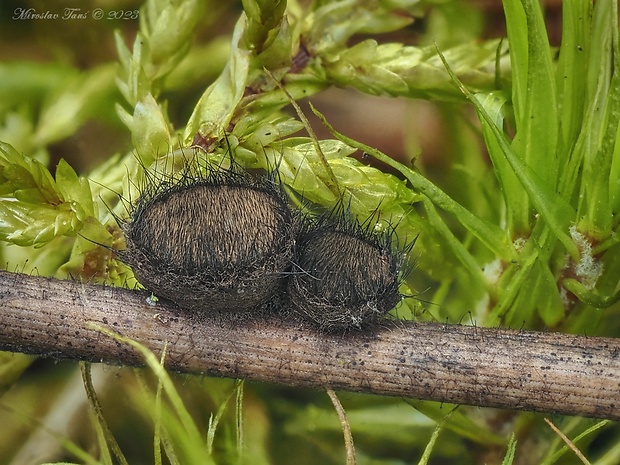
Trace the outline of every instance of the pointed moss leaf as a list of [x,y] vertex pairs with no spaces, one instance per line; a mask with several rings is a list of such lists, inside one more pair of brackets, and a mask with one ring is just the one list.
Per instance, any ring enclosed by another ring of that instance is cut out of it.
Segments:
[[509,98],[503,91],[494,91],[492,92],[475,93],[475,97],[485,109],[491,118],[498,127],[502,127],[504,119],[504,107]]
[[[378,44],[374,39],[369,39],[325,58],[324,67],[330,79],[344,86],[351,86],[369,94],[380,95],[451,99],[461,98],[451,84],[449,76],[432,47],[414,47],[396,43]],[[478,89],[494,89],[495,76],[489,71],[493,68],[499,42],[494,40],[482,43],[466,43],[445,51],[454,65],[455,72],[469,85]]]
[[278,173],[284,183],[290,186],[309,200],[321,204],[329,204],[335,200],[333,193],[322,180],[326,176],[319,162],[310,162],[308,158],[308,152],[303,152],[294,147],[285,147],[278,150],[269,150],[265,152],[269,159],[270,166],[278,166]]
[[[526,274],[522,275],[523,279],[520,285],[515,284],[516,298],[506,313],[502,315],[502,321],[508,325],[517,325],[530,320],[537,314],[541,318],[545,325],[552,327],[558,324],[565,316],[565,309],[561,298],[558,292],[556,280],[542,256],[533,262],[532,268]],[[518,276],[513,280],[518,281]]]
[[556,236],[573,256],[579,256],[575,245],[567,234],[568,228],[575,219],[576,213],[573,207],[563,198],[556,194],[554,188],[548,184],[529,166],[524,163],[511,148],[503,133],[492,121],[484,109],[472,95],[470,100],[476,105],[478,110],[482,114],[481,123],[488,126],[495,136],[507,160],[524,188],[527,192],[531,201],[544,220],[554,232]]
[[[53,225],[53,236],[49,238],[46,238],[45,242],[49,241],[54,237],[63,235],[68,232],[74,230],[80,223],[73,211],[69,211],[62,209],[57,214],[54,220]],[[35,243],[37,242],[35,239]]]
[[[319,146],[337,178],[340,188],[345,189],[351,196],[351,210],[355,213],[367,217],[379,208],[383,210],[399,210],[395,205],[401,203],[408,204],[413,200],[414,194],[402,181],[375,168],[367,166],[350,156],[356,149],[337,139],[318,140]],[[279,173],[285,183],[290,185],[310,200],[325,205],[330,205],[334,199],[333,193],[328,190],[324,181],[326,174],[312,141],[306,137],[293,137],[273,144],[276,150],[273,154],[276,158]],[[282,157],[282,162],[278,163],[278,156]],[[278,149],[285,151],[280,156]]]
[[330,53],[344,48],[349,39],[355,34],[370,33],[374,34],[394,31],[403,28],[412,22],[412,18],[395,9],[389,2],[369,2],[362,5],[356,0],[341,0],[334,2],[327,2],[316,10],[308,23],[312,27],[304,34],[315,52],[319,54]]
[[127,88],[125,97],[130,105],[133,106],[147,94],[151,91],[151,81],[147,78],[145,69],[146,65],[146,61],[148,54],[148,43],[142,34],[139,31],[135,39],[132,52],[131,59],[127,68],[123,70],[121,80],[126,83]]
[[158,16],[151,29],[149,37],[151,56],[151,61],[154,67],[160,68],[157,72],[156,77],[167,75],[187,52],[191,43],[190,39],[194,32],[195,27],[201,18],[204,2],[197,0],[186,0],[181,2],[168,4]]
[[562,42],[559,55],[558,68],[556,75],[556,83],[558,91],[558,100],[559,104],[563,145],[564,150],[574,145],[583,124],[584,110],[587,100],[587,84],[588,72],[575,72],[576,70],[588,70],[588,62],[589,54],[584,52],[584,48],[589,49],[590,41],[590,22],[582,19],[591,17],[593,4],[589,2],[570,2],[570,6],[563,9],[562,34]]
[[562,284],[566,289],[579,298],[579,300],[595,308],[607,308],[619,301],[620,301],[620,291],[610,295],[602,295],[595,290],[589,289],[577,280],[571,278],[563,280]]
[[239,47],[239,42],[247,26],[247,19],[243,14],[236,25],[233,35],[230,59],[222,73],[214,83],[204,93],[197,104],[184,132],[184,142],[188,145],[199,131],[203,138],[215,137],[219,138],[228,126],[236,108],[243,95],[245,89],[249,68],[251,53]]
[[277,129],[278,133],[281,138],[288,136],[297,132],[304,128],[303,123],[298,120],[294,118],[286,117],[281,117],[274,122]]
[[368,178],[360,168],[360,167],[353,163],[347,163],[347,159],[343,160],[338,159],[333,161],[330,164],[333,171],[339,181],[340,187],[347,186],[354,187],[360,185],[370,182]]
[[123,37],[119,29],[114,31],[114,38],[117,54],[121,65],[124,69],[128,69],[130,65],[131,61],[131,53],[125,44]]
[[203,11],[206,3],[198,0],[181,0],[177,2],[165,2],[157,0],[147,1],[140,13],[140,30],[134,42],[133,53],[129,55],[117,34],[116,40],[123,67],[119,87],[126,87],[126,91],[122,90],[129,103],[133,106],[149,92],[158,98],[163,86],[163,79],[176,69],[178,65],[191,49],[191,38],[198,23],[204,24],[205,16]]
[[270,123],[266,123],[250,133],[243,143],[244,147],[251,148],[254,152],[258,153],[261,149],[270,145],[278,138],[279,132],[276,126]]
[[387,44],[380,47],[374,39],[368,39],[344,51],[335,58],[333,65],[329,66],[328,70],[342,85],[352,85],[366,93],[377,95],[405,95],[408,91],[407,82],[390,68],[400,68],[399,60],[403,62],[401,68],[415,66],[422,57],[422,52],[412,47],[405,48],[400,44]]
[[20,189],[13,191],[13,196],[16,200],[29,203],[36,204],[44,204],[49,202],[42,194],[41,190],[38,188],[30,188],[28,189]]
[[157,103],[151,94],[147,94],[144,99],[137,103],[134,112],[131,129],[133,146],[142,160],[146,161],[155,159],[159,154],[167,152],[171,147],[171,134],[164,115],[161,108]]
[[523,6],[523,2],[516,0],[508,0],[503,2],[504,12],[507,19],[506,23],[510,46],[510,52],[512,72],[512,101],[514,106],[515,118],[517,121],[521,121],[525,106],[525,102],[527,87],[528,65],[528,35],[527,20]]
[[56,187],[63,200],[72,202],[72,209],[77,214],[79,219],[83,220],[88,216],[94,216],[95,214],[90,185],[87,179],[83,177],[78,177],[72,167],[63,159],[61,159],[56,170]]
[[33,175],[33,171],[41,169],[46,169],[41,165],[37,165],[38,162],[33,162],[31,167],[25,167],[17,165],[10,165],[2,168],[1,172],[5,182],[3,185],[2,193],[8,195],[12,195],[23,201],[30,201],[33,203],[60,203],[53,184],[53,179],[42,174],[40,178],[36,179]]
[[435,429],[432,434],[430,439],[424,450],[423,454],[418,463],[418,465],[428,465],[434,447],[439,436],[439,435],[456,409],[457,408],[453,408],[437,425]]
[[[539,315],[547,327],[554,327],[561,323],[566,316],[564,303],[558,290],[557,280],[547,265],[539,264],[540,272],[540,278],[535,292],[529,292],[530,290],[526,285],[520,292],[531,298],[534,296],[539,296],[536,306]],[[522,315],[515,309],[519,316],[514,318],[515,324],[517,319]]]
[[[521,289],[528,290],[525,285],[528,281],[528,276],[532,273],[538,259],[538,252],[535,248],[531,253],[526,254],[520,261],[514,261],[507,270],[502,275],[497,287],[503,289],[501,297],[485,320],[486,325],[491,326],[500,324],[503,320],[507,311],[511,308],[517,308],[513,304],[517,298]],[[533,308],[531,305],[527,308],[520,308],[518,314],[520,318],[532,318]]]
[[263,50],[259,53],[254,61],[253,66],[261,71],[263,67],[272,70],[277,70],[290,67],[292,57],[293,39],[292,31],[285,16],[283,17],[280,24],[275,30],[270,30]]
[[[303,129],[303,123],[293,118],[287,117],[277,117],[274,121],[264,120],[256,124],[252,118],[245,118],[235,125],[232,135],[237,135],[239,138],[239,142],[243,147],[252,151],[255,155],[250,158],[256,159],[256,154],[261,154],[264,149],[270,146],[278,147],[282,147],[281,139]],[[268,166],[264,165],[260,167],[268,169]]]
[[[61,203],[56,190],[55,183],[47,168],[38,161],[21,155],[10,145],[0,141],[0,187],[0,194],[5,195],[12,195],[14,191],[23,190],[33,193],[33,202],[35,203],[42,198],[47,202],[53,204]],[[34,189],[39,191],[34,195]],[[24,196],[22,200],[27,200]]]
[[[119,78],[116,76],[115,81],[116,85],[119,90],[121,94],[127,102],[133,101],[130,91],[129,86]],[[115,103],[115,108],[117,112],[122,108],[119,103]],[[129,127],[129,124],[122,117],[122,115],[119,115],[124,124]],[[124,109],[122,110],[126,113]]]
[[246,15],[250,20],[260,24],[262,21],[261,7],[258,1],[254,0],[242,0],[242,4]]
[[[441,269],[440,263],[445,263],[446,258],[443,256],[452,254],[462,265],[469,273],[469,292],[471,297],[479,298],[485,289],[484,277],[482,273],[481,268],[476,259],[463,243],[452,232],[438,213],[435,207],[429,199],[423,199],[424,206],[427,213],[428,222],[433,232],[433,240],[441,244],[442,251],[441,255],[429,259],[436,262],[434,268]],[[449,258],[447,259],[453,261],[454,259]],[[440,257],[444,257],[443,261]]]
[[372,213],[394,210],[396,205],[408,205],[413,201],[414,193],[406,187],[405,183],[394,176],[383,172],[375,168],[364,165],[355,159],[347,157],[332,160],[330,164],[342,190],[346,190],[352,197],[351,210],[362,217],[367,217]]
[[[281,151],[282,163],[278,163],[277,157],[275,162],[279,172],[285,182],[308,199],[319,204],[330,205],[335,199],[334,193],[327,186],[329,175],[313,143],[306,136],[297,138],[290,138],[275,144],[276,150]],[[347,156],[356,150],[339,141],[331,140],[323,140],[318,142],[320,148],[327,159],[339,159]]]
[[133,116],[124,108],[119,104],[117,102],[115,105],[115,109],[119,118],[124,125],[131,130],[133,126]]
[[10,145],[0,142],[0,178],[4,187],[0,197],[0,239],[22,246],[34,245],[39,247],[58,236],[72,235],[82,228],[82,222],[96,214],[88,179],[78,177],[74,170],[63,160],[59,162],[55,180],[44,166],[36,160],[20,155]]
[[[339,158],[347,157],[356,151],[357,149],[353,148],[338,140],[330,139],[320,140],[319,145],[326,159],[329,160]],[[316,160],[318,159],[313,143],[308,137],[299,137],[297,138],[290,138],[283,142],[284,146],[294,147],[301,152],[307,154],[311,159]]]
[[[66,233],[71,229],[71,218],[69,212],[58,212],[54,207],[41,205],[33,206],[25,203],[11,202],[5,199],[0,199],[0,239],[21,246],[37,245],[41,246],[55,237],[55,232]],[[59,215],[61,219],[57,222]]]
[[285,14],[287,1],[257,1],[249,0],[243,2],[248,22],[241,45],[253,54],[252,66],[256,72],[252,79],[261,77],[263,67],[272,70],[276,70],[290,66],[293,40],[292,32]]
[[[611,210],[616,214],[620,212],[620,144],[616,143],[612,157],[612,164],[609,178],[610,206]],[[620,141],[620,125],[615,138]]]
[[256,28],[264,29],[258,33],[265,33],[279,23],[285,12],[287,4],[286,0],[243,0],[242,2],[245,13],[249,20],[256,24]]
[[[612,234],[613,221],[610,200],[610,185],[618,182],[615,176],[618,172],[611,172],[614,165],[613,156],[617,146],[617,136],[620,125],[620,44],[618,30],[618,7],[616,2],[601,2],[602,4],[597,3],[594,10],[595,16],[602,19],[600,27],[604,32],[604,39],[602,43],[609,42],[613,53],[608,52],[608,46],[603,47],[601,61],[599,65],[599,79],[595,87],[598,94],[594,99],[592,117],[593,126],[600,136],[591,138],[598,144],[597,150],[585,154],[583,191],[587,197],[585,225],[588,229],[590,235],[597,239],[606,238]],[[593,80],[590,74],[589,81]]]
[[[273,113],[290,103],[286,95],[279,89],[275,89],[258,95],[252,95],[245,97],[241,104],[247,112],[247,117],[254,119],[268,118],[272,117]],[[317,79],[317,75],[309,73],[291,74],[286,74],[286,90],[294,100],[305,98],[327,89],[330,85],[323,79]]]

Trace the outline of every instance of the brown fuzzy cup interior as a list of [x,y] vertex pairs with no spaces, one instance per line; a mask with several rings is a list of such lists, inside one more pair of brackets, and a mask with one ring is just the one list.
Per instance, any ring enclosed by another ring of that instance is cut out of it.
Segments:
[[364,328],[377,322],[399,302],[400,296],[398,289],[399,277],[397,261],[389,246],[358,236],[352,231],[347,232],[327,229],[318,231],[310,231],[302,243],[296,259],[296,264],[301,271],[294,272],[288,282],[288,293],[293,312],[317,325],[324,331],[344,331]]
[[202,180],[154,194],[139,201],[130,221],[124,225],[127,247],[121,258],[131,266],[140,283],[159,296],[173,301],[183,308],[205,311],[218,310],[247,311],[261,306],[281,289],[284,274],[290,268],[294,245],[293,214],[274,186],[265,183],[259,186],[234,178],[235,183],[230,185],[216,181]]

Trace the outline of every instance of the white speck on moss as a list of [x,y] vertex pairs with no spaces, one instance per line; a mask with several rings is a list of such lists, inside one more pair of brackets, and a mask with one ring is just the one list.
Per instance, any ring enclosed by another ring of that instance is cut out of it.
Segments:
[[513,243],[513,245],[516,251],[519,252],[524,248],[527,243],[527,240],[524,238],[517,238]]
[[474,321],[482,321],[488,314],[490,301],[490,297],[488,293],[484,293],[486,294],[478,301],[474,307],[474,313],[473,317]]
[[503,270],[501,260],[498,258],[488,263],[483,266],[483,274],[486,280],[490,284],[495,284],[499,279]]
[[603,271],[603,265],[592,256],[592,247],[584,235],[579,232],[575,226],[571,226],[569,230],[571,237],[579,249],[581,256],[579,263],[574,268],[575,275],[579,278],[584,287],[589,290],[593,288]]

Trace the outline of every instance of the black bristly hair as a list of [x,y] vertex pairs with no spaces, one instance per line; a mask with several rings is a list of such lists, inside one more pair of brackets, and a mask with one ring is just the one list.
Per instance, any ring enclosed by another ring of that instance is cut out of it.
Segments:
[[377,231],[377,219],[375,213],[362,223],[352,216],[349,208],[341,199],[332,210],[320,215],[306,217],[299,234],[294,268],[287,285],[288,303],[294,317],[307,321],[326,332],[342,332],[365,329],[382,321],[401,299],[399,285],[408,271],[404,265],[406,255],[413,246],[413,241],[400,249],[395,243],[395,228],[392,224],[381,231]]
[[257,309],[283,293],[284,278],[290,269],[294,253],[297,220],[275,175],[252,176],[235,164],[231,156],[230,167],[208,162],[197,168],[190,163],[177,175],[148,175],[139,198],[132,207],[130,219],[122,224],[127,246],[126,250],[119,252],[120,258],[132,268],[139,282],[156,295],[174,302],[180,307],[192,311],[220,311],[243,312]]

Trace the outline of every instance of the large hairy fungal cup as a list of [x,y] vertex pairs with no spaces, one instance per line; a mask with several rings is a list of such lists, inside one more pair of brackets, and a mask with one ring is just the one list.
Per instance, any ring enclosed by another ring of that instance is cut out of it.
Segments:
[[316,219],[308,220],[299,237],[294,269],[287,285],[287,293],[293,313],[298,317],[310,322],[325,331],[345,331],[365,328],[380,321],[401,299],[398,287],[400,280],[401,254],[396,253],[392,246],[392,232],[374,233],[368,225],[361,225],[340,208]]
[[123,225],[127,246],[126,250],[120,253],[122,259],[131,266],[138,281],[157,296],[171,300],[181,307],[194,311],[250,311],[267,303],[276,295],[282,293],[283,278],[290,268],[295,244],[295,218],[280,187],[270,176],[255,178],[237,168],[227,169],[217,166],[207,166],[207,173],[202,175],[189,174],[147,186],[134,207],[129,220]]

